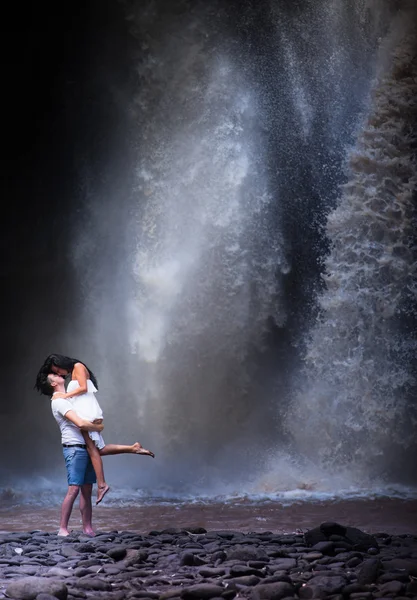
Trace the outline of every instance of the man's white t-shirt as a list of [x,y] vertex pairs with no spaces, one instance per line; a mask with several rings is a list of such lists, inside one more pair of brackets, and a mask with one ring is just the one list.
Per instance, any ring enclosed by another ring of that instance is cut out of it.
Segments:
[[60,428],[61,434],[61,443],[70,445],[79,444],[85,444],[85,442],[80,429],[67,419],[65,418],[65,414],[69,411],[74,409],[73,405],[68,399],[62,398],[52,398],[51,405],[52,413]]

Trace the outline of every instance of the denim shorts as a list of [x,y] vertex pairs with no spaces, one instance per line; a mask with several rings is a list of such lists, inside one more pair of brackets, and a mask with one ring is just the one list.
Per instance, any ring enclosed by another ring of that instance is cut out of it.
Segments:
[[81,486],[85,484],[92,484],[96,483],[96,477],[90,457],[86,449],[77,447],[64,447],[63,450],[67,472],[68,485]]

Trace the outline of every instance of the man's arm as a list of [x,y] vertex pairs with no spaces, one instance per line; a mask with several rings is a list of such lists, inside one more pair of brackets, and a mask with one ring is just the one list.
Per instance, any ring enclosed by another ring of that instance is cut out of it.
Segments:
[[68,410],[64,416],[81,430],[84,431],[92,431],[99,432],[103,431],[104,427],[103,423],[94,423],[81,418],[77,414],[74,410]]

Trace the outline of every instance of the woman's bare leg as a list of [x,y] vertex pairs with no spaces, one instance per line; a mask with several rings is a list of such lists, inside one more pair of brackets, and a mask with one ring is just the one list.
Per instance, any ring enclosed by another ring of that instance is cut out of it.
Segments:
[[104,496],[110,489],[105,480],[104,471],[103,465],[101,457],[100,452],[94,442],[89,436],[88,432],[83,431],[81,432],[86,443],[88,453],[89,453],[94,470],[96,474],[97,482],[97,493],[96,504],[100,503]]
[[121,454],[126,453],[139,454],[154,457],[154,453],[142,447],[142,446],[139,442],[135,442],[135,443],[131,445],[109,444],[105,445],[99,452],[101,456],[105,456]]

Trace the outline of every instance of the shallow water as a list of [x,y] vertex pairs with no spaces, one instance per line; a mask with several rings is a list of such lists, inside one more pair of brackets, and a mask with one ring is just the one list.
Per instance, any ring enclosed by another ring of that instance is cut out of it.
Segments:
[[[162,529],[170,527],[203,527],[208,530],[230,529],[244,531],[270,531],[280,533],[289,533],[299,529],[305,530],[316,526],[325,521],[335,521],[345,525],[354,526],[372,533],[381,532],[403,534],[417,534],[417,500],[406,500],[386,498],[372,500],[360,499],[320,502],[295,502],[285,505],[279,502],[193,503],[176,503],[172,502],[123,507],[105,506],[94,507],[93,517],[95,530],[126,530],[146,533],[154,529]],[[59,519],[59,507],[45,507],[21,506],[0,509],[0,531],[29,531],[38,529],[53,532],[57,530]],[[75,506],[70,523],[70,529],[80,530],[79,507]]]

